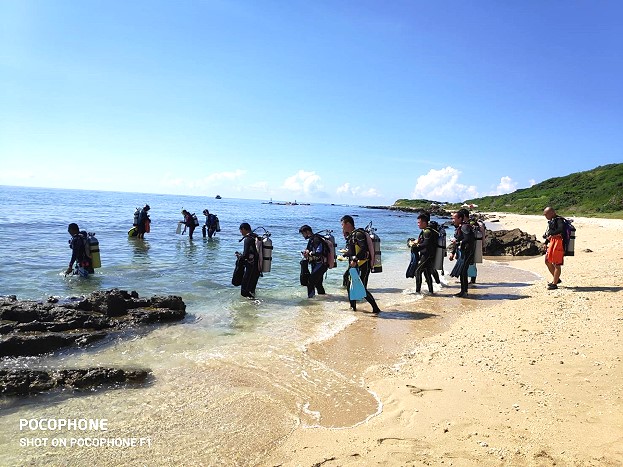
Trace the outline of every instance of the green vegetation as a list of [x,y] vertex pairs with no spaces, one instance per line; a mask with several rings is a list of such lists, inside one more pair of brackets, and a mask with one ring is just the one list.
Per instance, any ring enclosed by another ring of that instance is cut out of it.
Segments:
[[[478,211],[493,211],[526,214],[541,214],[546,206],[551,206],[560,214],[564,216],[574,216],[623,218],[623,163],[601,166],[588,171],[575,173],[562,177],[551,178],[529,188],[521,189],[509,194],[494,196],[488,196],[466,200],[465,203],[478,205]],[[423,200],[399,200],[393,205],[419,207],[426,206],[430,207],[431,201]],[[450,210],[458,208],[463,203],[445,205],[443,209]]]

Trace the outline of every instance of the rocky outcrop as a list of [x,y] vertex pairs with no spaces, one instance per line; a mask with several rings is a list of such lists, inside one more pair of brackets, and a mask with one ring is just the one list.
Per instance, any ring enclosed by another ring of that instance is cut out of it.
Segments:
[[440,218],[451,218],[451,213],[440,207],[422,207],[400,206],[390,205],[392,206],[364,206],[365,208],[370,209],[379,209],[404,212],[410,213],[417,214],[425,212],[432,216]]
[[109,333],[155,323],[178,321],[186,317],[185,305],[180,296],[157,296],[147,299],[141,299],[136,292],[129,292],[117,289],[106,291],[97,291],[84,298],[70,299],[62,303],[55,299],[49,299],[47,303],[19,300],[14,296],[0,298],[0,357],[38,355],[71,346],[83,346],[106,337]]
[[486,256],[536,256],[544,254],[546,249],[545,244],[537,240],[535,236],[524,232],[519,229],[511,230],[499,230],[497,231],[487,230],[483,253]]
[[84,369],[37,370],[23,369],[0,369],[0,395],[9,396],[22,396],[60,388],[85,389],[101,386],[113,386],[144,383],[150,374],[149,370],[138,369],[130,370],[97,367]]

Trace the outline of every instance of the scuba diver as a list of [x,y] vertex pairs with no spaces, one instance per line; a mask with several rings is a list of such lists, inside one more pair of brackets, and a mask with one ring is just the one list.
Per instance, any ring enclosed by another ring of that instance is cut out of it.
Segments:
[[[90,255],[90,249],[88,240],[80,231],[79,226],[75,223],[70,223],[68,227],[68,232],[72,237],[69,242],[69,246],[73,252],[67,270],[65,271],[65,275],[71,274],[78,275],[82,277],[86,277],[94,272]],[[75,270],[73,269],[75,263]]]
[[184,218],[185,219],[181,222],[185,225],[184,230],[182,233],[183,235],[186,231],[187,228],[189,232],[189,239],[192,240],[193,238],[193,233],[196,227],[195,216],[187,211],[187,210],[184,209],[180,212],[183,214]]
[[257,283],[260,276],[259,262],[259,255],[256,244],[256,240],[257,236],[253,233],[249,224],[245,222],[240,224],[239,230],[243,238],[238,241],[243,241],[243,253],[236,252],[237,262],[234,277],[239,270],[241,278],[240,282],[241,290],[241,295],[251,299],[255,299],[255,292]]
[[[346,215],[341,218],[342,231],[347,241],[347,251],[346,256],[349,261],[349,268],[357,268],[357,272],[360,277],[365,290],[365,298],[372,307],[372,313],[378,313],[381,311],[372,295],[367,289],[367,284],[371,268],[370,261],[373,252],[369,251],[372,243],[371,238],[368,243],[369,236],[362,228],[355,229],[354,219],[350,215]],[[349,291],[349,298],[351,309],[356,312],[356,300],[351,300]]]
[[471,263],[473,263],[475,248],[475,235],[472,226],[464,219],[469,219],[469,211],[462,209],[452,215],[452,220],[455,227],[454,241],[451,247],[452,250],[449,257],[450,262],[454,260],[455,255],[457,255],[457,262],[450,275],[452,277],[459,277],[461,285],[461,291],[454,295],[458,297],[466,297],[468,294],[468,270]]
[[422,285],[422,275],[424,275],[429,291],[433,295],[433,278],[434,264],[434,259],[437,246],[437,237],[433,229],[429,228],[430,216],[426,213],[421,213],[417,218],[418,226],[421,230],[417,240],[411,247],[417,249],[419,259],[414,273],[416,281],[416,292],[420,294]]
[[141,210],[138,217],[137,230],[137,238],[144,239],[144,234],[150,231],[150,225],[151,221],[148,214],[150,207],[147,203]]
[[202,227],[202,234],[205,239],[207,233],[208,238],[212,238],[214,234],[218,231],[218,219],[216,215],[210,213],[208,209],[203,209],[203,213],[206,217],[205,223]]
[[327,256],[329,253],[322,237],[318,234],[314,234],[310,225],[304,225],[300,227],[299,232],[308,242],[305,250],[301,252],[304,257],[302,261],[302,266],[307,267],[303,262],[307,262],[311,267],[311,271],[307,277],[307,282],[308,298],[313,298],[317,292],[320,295],[324,295],[325,291],[323,284],[323,277],[328,268],[328,263]]

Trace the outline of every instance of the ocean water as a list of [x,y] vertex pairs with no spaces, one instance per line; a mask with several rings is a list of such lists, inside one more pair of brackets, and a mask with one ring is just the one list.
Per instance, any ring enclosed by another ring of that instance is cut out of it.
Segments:
[[[382,240],[384,268],[405,268],[406,238],[418,236],[415,214],[328,204],[294,205],[267,204],[254,200],[108,192],[22,188],[0,186],[0,295],[16,295],[21,299],[43,300],[50,296],[67,297],[115,287],[136,291],[142,296],[175,294],[184,297],[188,315],[183,323],[152,327],[133,336],[117,336],[88,349],[71,349],[48,356],[3,361],[2,366],[59,367],[111,366],[150,368],[154,374],[150,384],[140,388],[95,391],[82,394],[57,394],[36,396],[25,401],[3,401],[0,407],[0,464],[82,463],[96,455],[103,465],[157,463],[176,465],[252,465],[296,426],[351,426],[364,421],[379,410],[379,402],[360,380],[313,360],[306,352],[307,345],[328,339],[358,318],[349,309],[341,283],[344,264],[329,272],[324,283],[329,295],[308,301],[305,288],[299,285],[299,261],[306,242],[298,232],[299,225],[308,224],[316,230],[333,229],[339,248],[344,244],[339,220],[345,213],[354,216],[358,228],[372,222]],[[149,437],[151,446],[132,449],[94,448],[58,449],[20,446],[19,418],[108,418],[111,436]],[[274,248],[272,270],[259,279],[256,300],[243,299],[230,283],[236,251],[241,249],[238,225],[243,222],[270,230]],[[81,229],[97,233],[103,266],[87,279],[63,275],[70,257],[68,223],[77,222]],[[182,208],[197,214],[203,224],[202,210],[206,208],[219,216],[222,231],[212,240],[202,238],[200,227],[195,230],[194,240],[175,233]],[[151,205],[151,232],[141,241],[127,236],[136,206]]]

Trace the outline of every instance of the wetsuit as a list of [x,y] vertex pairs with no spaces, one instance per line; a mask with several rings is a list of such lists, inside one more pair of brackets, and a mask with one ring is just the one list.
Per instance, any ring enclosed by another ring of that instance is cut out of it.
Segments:
[[432,273],[434,270],[434,259],[437,243],[436,235],[433,230],[427,227],[420,232],[416,246],[419,254],[419,261],[415,270],[416,288],[416,292],[420,293],[422,284],[422,275],[424,275],[430,293],[433,293],[432,277]]
[[71,237],[70,246],[72,253],[70,264],[75,264],[75,269],[74,273],[83,277],[87,277],[89,273],[94,273],[91,263],[91,258],[87,255],[86,250],[88,248],[88,241],[81,232]]
[[464,295],[467,294],[468,288],[468,271],[469,265],[473,263],[475,247],[475,235],[473,229],[469,223],[463,223],[458,227],[456,227],[454,237],[455,237],[454,250],[458,255],[456,264],[451,273],[451,277],[460,277],[461,289],[460,295]]
[[212,237],[216,231],[217,223],[217,216],[213,214],[208,214],[208,216],[206,216],[206,220],[204,225],[202,228],[203,237],[205,237],[207,232],[208,238],[212,238]]
[[146,233],[147,227],[147,223],[150,222],[148,214],[144,207],[139,214],[137,228],[137,233],[140,239]]
[[241,295],[250,298],[255,298],[255,290],[260,274],[258,259],[258,252],[256,246],[256,238],[254,234],[249,234],[244,237],[243,246],[243,252],[241,256],[244,266],[244,273],[241,286]]
[[[347,237],[347,256],[350,260],[357,259],[358,273],[366,290],[366,294],[365,298],[372,307],[375,313],[379,312],[380,310],[374,298],[367,288],[367,284],[370,272],[370,253],[369,255],[366,233],[363,229],[356,229]],[[356,301],[349,298],[351,309],[356,310]]]
[[196,225],[193,217],[192,214],[188,213],[184,215],[184,224],[189,231],[189,239],[193,239],[193,233],[195,229]]
[[311,272],[308,278],[307,286],[309,299],[310,298],[314,297],[316,292],[320,295],[326,294],[323,285],[323,277],[328,268],[326,261],[326,256],[329,252],[324,250],[326,248],[320,235],[314,234],[308,241],[306,250],[309,251],[308,260],[311,267]]

